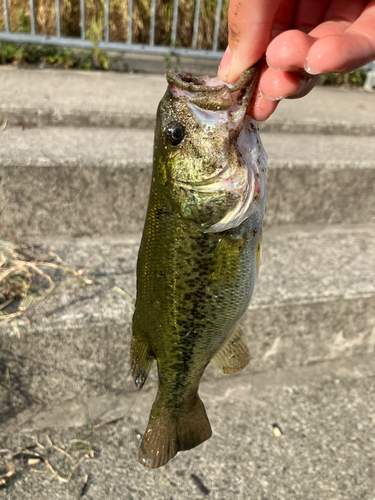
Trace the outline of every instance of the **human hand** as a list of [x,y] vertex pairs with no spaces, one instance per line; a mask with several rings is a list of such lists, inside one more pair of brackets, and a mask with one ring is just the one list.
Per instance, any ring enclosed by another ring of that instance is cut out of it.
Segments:
[[266,120],[273,112],[281,99],[301,97],[305,95],[314,87],[318,80],[318,75],[331,72],[345,72],[354,70],[375,59],[375,0],[230,0],[228,14],[229,44],[220,64],[218,74],[219,78],[227,82],[234,82],[244,70],[253,65],[265,54],[261,64],[260,77],[256,96],[248,111],[253,118],[260,121]]

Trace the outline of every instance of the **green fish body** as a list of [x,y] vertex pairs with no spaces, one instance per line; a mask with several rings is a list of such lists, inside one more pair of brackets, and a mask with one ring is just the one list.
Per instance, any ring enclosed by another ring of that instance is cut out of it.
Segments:
[[133,321],[131,356],[132,373],[137,388],[141,389],[156,358],[159,381],[157,394],[139,453],[139,461],[147,467],[154,468],[164,465],[179,451],[191,449],[209,438],[212,433],[203,404],[198,395],[199,382],[210,360],[225,373],[233,373],[245,367],[250,359],[243,334],[237,324],[248,307],[259,267],[267,169],[266,158],[255,123],[245,114],[257,80],[257,69],[249,69],[233,87],[211,79],[197,79],[185,74],[168,74],[168,89],[159,106],[155,134],[153,175],[148,210],[137,265],[137,296]]

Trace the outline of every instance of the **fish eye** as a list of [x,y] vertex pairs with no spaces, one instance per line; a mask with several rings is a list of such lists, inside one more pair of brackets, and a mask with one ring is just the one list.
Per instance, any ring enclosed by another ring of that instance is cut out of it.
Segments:
[[185,130],[182,124],[176,121],[175,121],[168,123],[166,131],[169,139],[172,145],[177,145],[181,142],[184,137],[185,133]]

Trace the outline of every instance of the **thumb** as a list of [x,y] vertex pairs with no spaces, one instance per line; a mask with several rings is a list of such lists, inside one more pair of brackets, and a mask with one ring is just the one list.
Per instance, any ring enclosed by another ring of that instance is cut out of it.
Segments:
[[241,73],[256,63],[265,52],[271,38],[273,22],[281,0],[230,0],[228,15],[228,47],[224,55],[218,71],[218,77],[223,80],[229,82],[233,82],[237,80]]

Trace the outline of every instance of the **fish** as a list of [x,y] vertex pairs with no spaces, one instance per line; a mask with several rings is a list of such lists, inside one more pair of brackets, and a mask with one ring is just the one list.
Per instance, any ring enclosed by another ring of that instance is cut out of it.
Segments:
[[227,84],[215,78],[193,76],[187,73],[167,72],[167,90],[158,107],[155,130],[152,180],[146,218],[137,261],[137,292],[132,325],[131,370],[136,389],[141,390],[155,359],[157,364],[158,389],[138,455],[139,462],[148,468],[156,468],[164,465],[180,451],[192,449],[211,437],[212,431],[203,403],[198,394],[199,382],[210,361],[225,374],[235,373],[248,365],[250,356],[239,322],[248,307],[260,266],[262,229],[265,205],[267,170],[267,156],[263,148],[256,123],[246,114],[258,80],[258,68],[252,67],[243,73],[235,84]]

